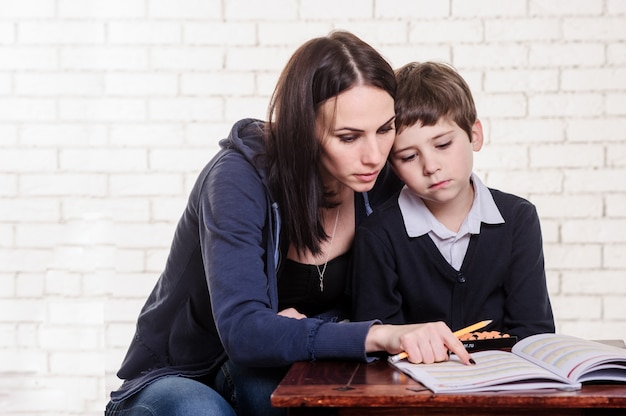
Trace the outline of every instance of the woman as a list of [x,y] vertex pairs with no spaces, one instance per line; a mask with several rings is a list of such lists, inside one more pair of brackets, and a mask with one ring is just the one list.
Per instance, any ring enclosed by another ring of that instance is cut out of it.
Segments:
[[288,367],[294,361],[336,358],[365,360],[367,353],[381,351],[396,353],[406,349],[412,361],[445,361],[449,349],[469,363],[469,355],[447,327],[440,323],[401,326],[381,325],[377,322],[342,322],[343,296],[350,250],[356,224],[400,187],[397,179],[386,169],[386,159],[394,139],[394,99],[396,84],[392,68],[374,49],[350,33],[338,32],[307,42],[295,52],[280,77],[269,108],[269,121],[243,120],[235,124],[229,137],[221,142],[222,149],[201,172],[176,231],[164,272],[139,315],[137,330],[118,375],[125,380],[120,389],[112,393],[106,414],[142,414],[140,410],[149,408],[150,414],[233,414],[229,404],[240,414],[270,414],[270,394]]

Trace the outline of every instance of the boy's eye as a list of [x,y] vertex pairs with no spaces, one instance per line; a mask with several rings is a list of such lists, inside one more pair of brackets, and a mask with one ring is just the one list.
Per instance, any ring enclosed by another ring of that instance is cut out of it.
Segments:
[[436,147],[440,149],[444,149],[448,147],[449,147],[452,142],[451,140],[444,143],[436,145]]
[[401,161],[406,162],[408,162],[415,159],[417,155],[415,154],[413,154],[408,156],[402,157],[401,156]]

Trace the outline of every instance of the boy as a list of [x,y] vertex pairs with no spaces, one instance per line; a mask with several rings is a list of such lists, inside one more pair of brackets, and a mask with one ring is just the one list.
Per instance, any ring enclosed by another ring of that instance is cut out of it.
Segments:
[[473,172],[473,152],[479,151],[483,144],[483,132],[469,87],[454,69],[444,63],[409,63],[397,71],[398,89],[395,105],[397,135],[389,157],[393,169],[406,185],[398,194],[368,218],[357,231],[354,248],[354,271],[352,279],[353,311],[355,320],[381,319],[385,323],[417,323],[443,320],[453,331],[488,318],[494,321],[489,328],[521,338],[537,333],[554,332],[554,322],[546,284],[540,225],[535,207],[527,200],[486,187]]

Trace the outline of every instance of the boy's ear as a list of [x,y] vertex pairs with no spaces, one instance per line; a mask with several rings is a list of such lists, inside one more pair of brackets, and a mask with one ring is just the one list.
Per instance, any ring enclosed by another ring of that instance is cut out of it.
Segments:
[[482,124],[478,118],[474,124],[472,128],[472,147],[475,152],[479,151],[482,147],[484,140]]

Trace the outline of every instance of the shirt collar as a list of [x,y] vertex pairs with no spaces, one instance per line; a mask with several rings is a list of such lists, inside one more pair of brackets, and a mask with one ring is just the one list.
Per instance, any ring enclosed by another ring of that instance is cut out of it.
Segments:
[[[436,230],[438,234],[442,233],[442,226],[436,219],[428,209],[420,197],[416,195],[405,185],[401,191],[398,200],[399,205],[404,221],[407,234],[411,237],[417,237]],[[469,233],[474,234],[479,234],[481,223],[492,224],[500,224],[505,222],[496,204],[490,191],[482,182],[474,172],[471,177],[475,192],[474,201],[465,221]],[[450,235],[455,235],[451,231]]]

